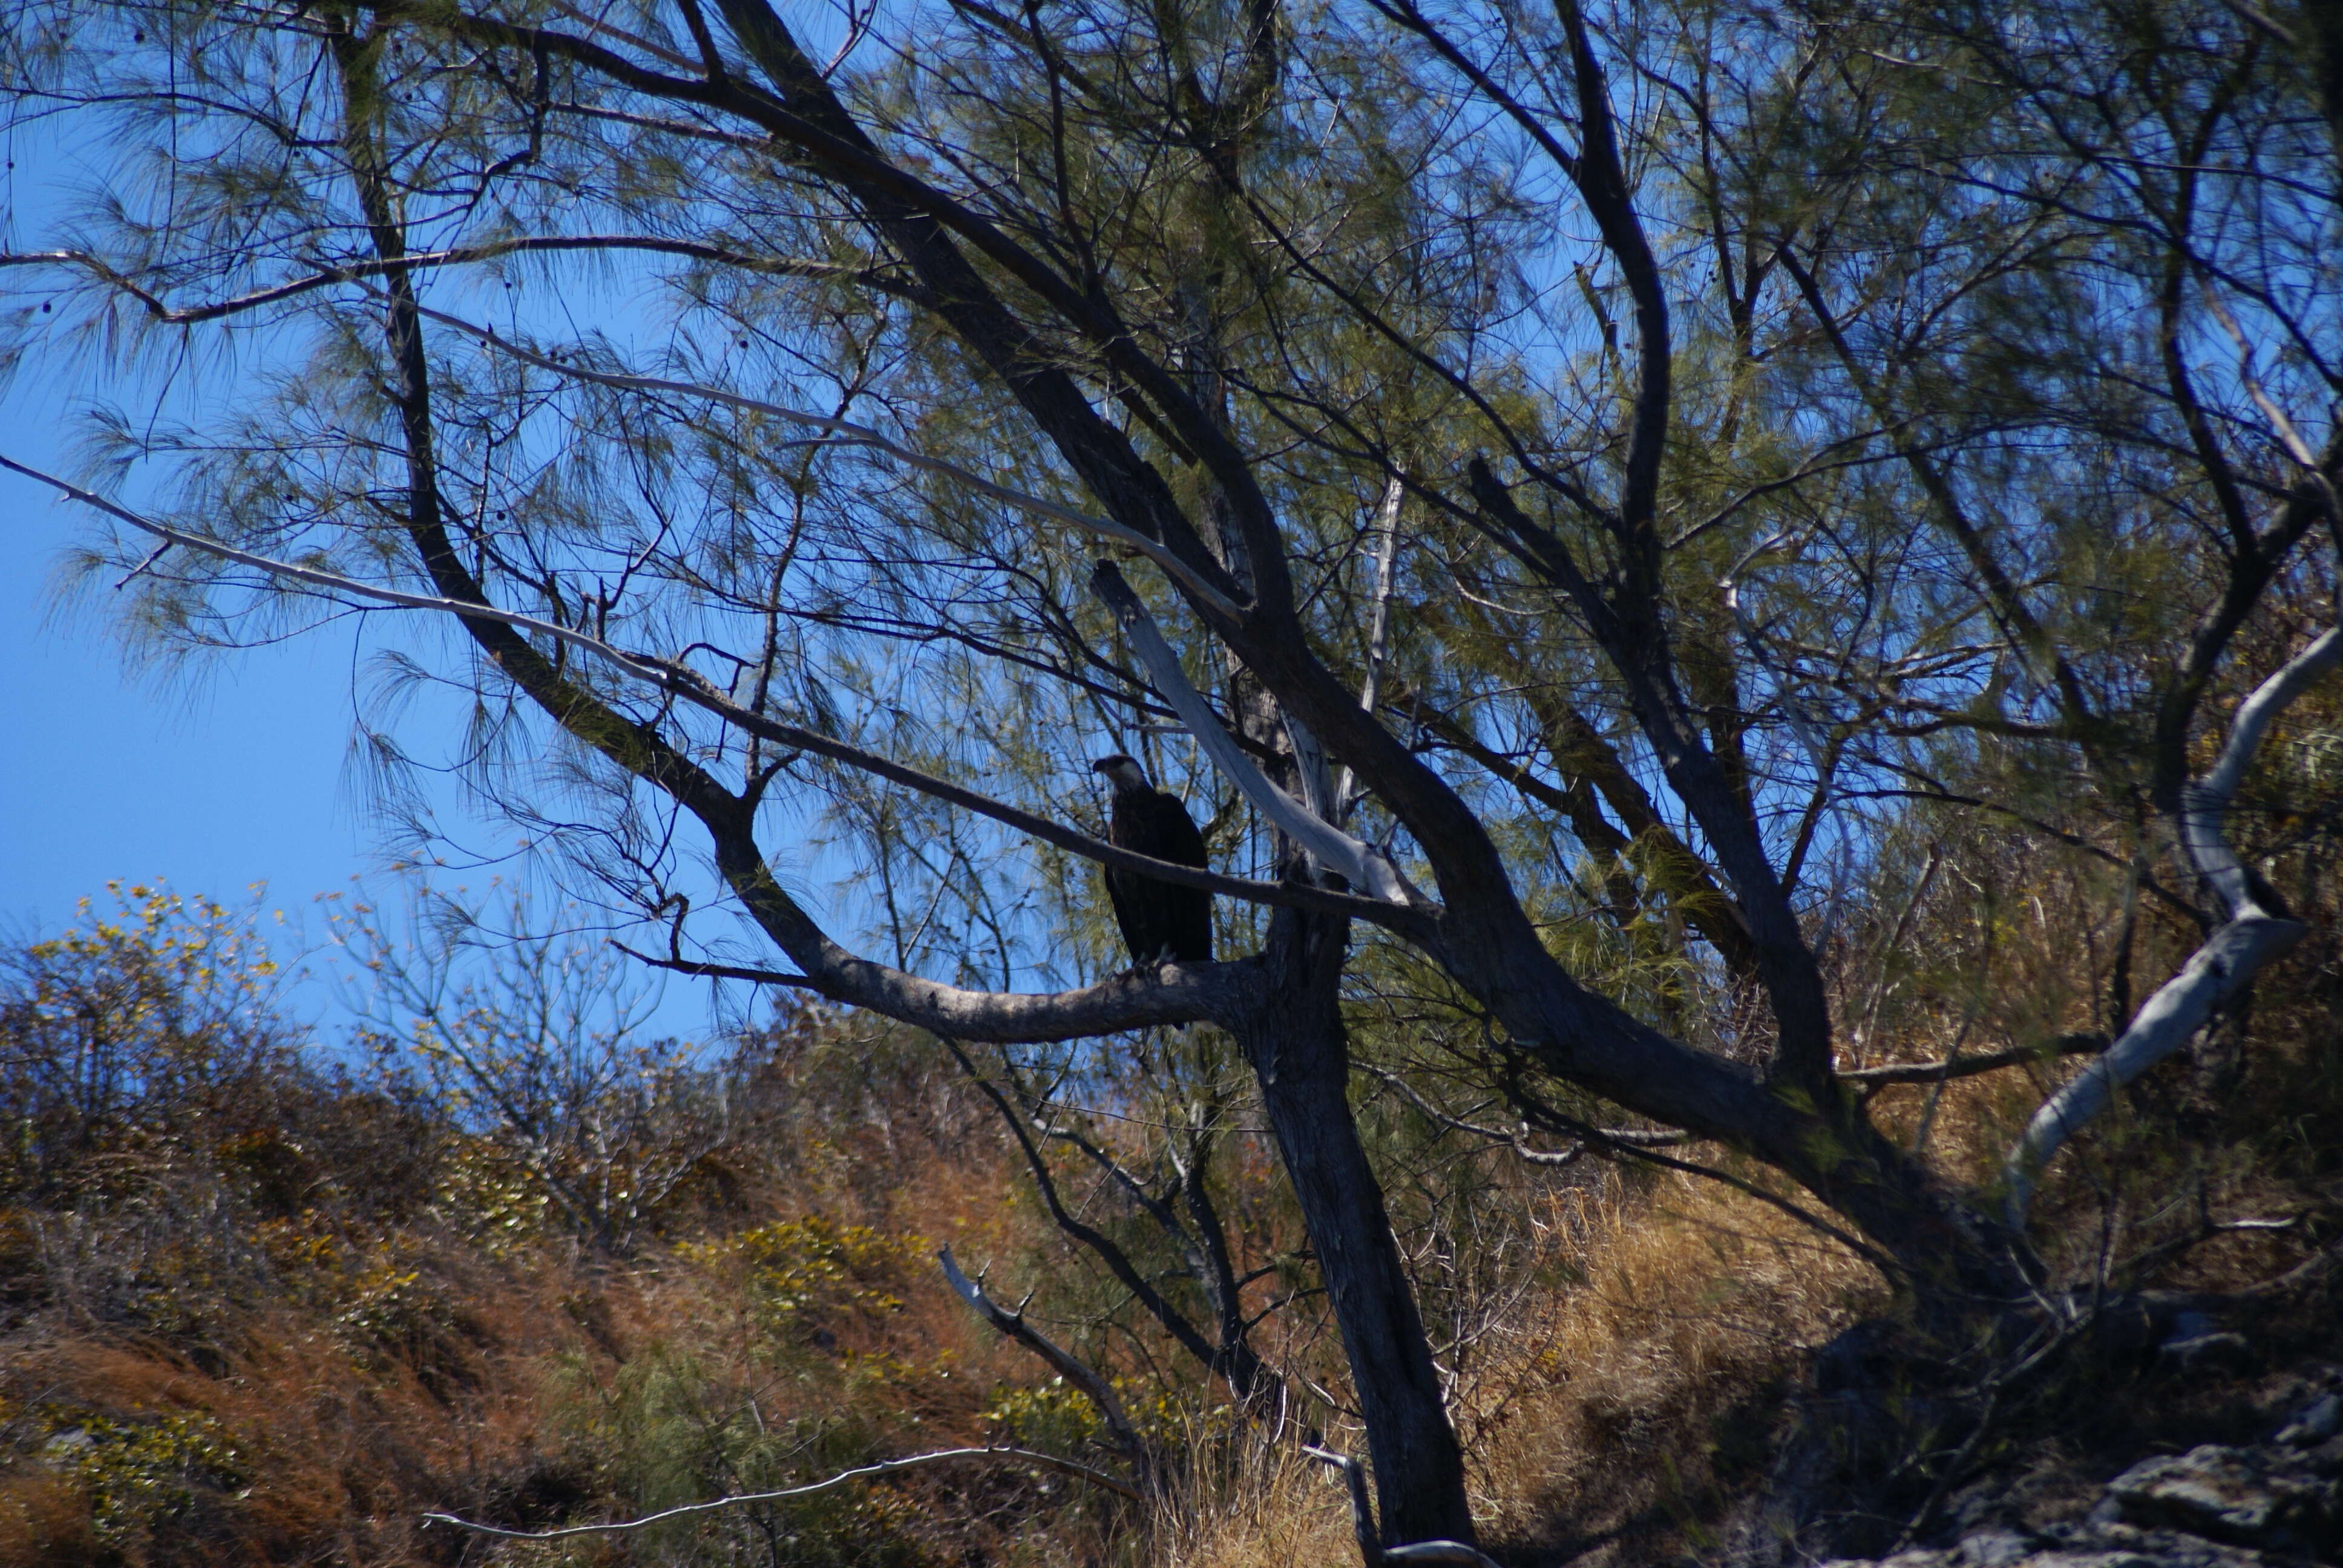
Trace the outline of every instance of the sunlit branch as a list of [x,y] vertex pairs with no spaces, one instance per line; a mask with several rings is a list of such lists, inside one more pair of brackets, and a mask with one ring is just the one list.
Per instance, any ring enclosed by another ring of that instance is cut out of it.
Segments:
[[1324,821],[1272,782],[1224,729],[1192,686],[1147,611],[1111,563],[1101,561],[1091,578],[1093,592],[1116,615],[1151,681],[1179,714],[1198,743],[1262,814],[1353,885],[1372,890],[1378,904],[1409,907],[1430,903],[1410,887],[1388,857]]
[[674,1508],[632,1520],[533,1532],[516,1531],[468,1520],[445,1513],[427,1513],[422,1517],[428,1522],[498,1538],[526,1541],[545,1541],[622,1533],[730,1507],[779,1501],[815,1494],[850,1481],[872,1477],[946,1460],[980,1458],[1030,1464],[1077,1478],[1136,1501],[1140,1493],[1129,1484],[1103,1472],[1056,1456],[1021,1449],[964,1447],[890,1460],[851,1469],[814,1483],[767,1492],[736,1494]]
[[2021,1224],[2040,1171],[2070,1136],[2103,1111],[2117,1090],[2185,1045],[2217,1008],[2245,989],[2258,971],[2305,937],[2308,926],[2266,909],[2256,886],[2227,840],[2222,819],[2272,719],[2343,657],[2343,628],[2331,628],[2258,686],[2239,708],[2218,759],[2200,781],[2184,787],[2179,816],[2184,848],[2229,918],[2199,946],[2178,973],[2150,997],[2114,1044],[2040,1108],[2003,1163],[2010,1222]]
[[[1405,495],[1404,478],[1396,473],[1388,479],[1375,516],[1374,588],[1360,706],[1368,714],[1375,713],[1384,663],[1387,658],[1389,614],[1398,544],[1399,512]],[[1353,804],[1354,770],[1346,763],[1339,775],[1332,794],[1333,822],[1338,828],[1346,820]]]
[[[1028,1349],[1083,1393],[1098,1412],[1118,1447],[1143,1472],[1148,1450],[1106,1378],[1026,1322],[1021,1309],[1006,1308],[988,1295],[980,1279],[970,1279],[960,1268],[948,1245],[938,1251],[937,1260],[952,1291],[996,1332]],[[1118,1488],[1129,1495],[1136,1495],[1128,1488]]]

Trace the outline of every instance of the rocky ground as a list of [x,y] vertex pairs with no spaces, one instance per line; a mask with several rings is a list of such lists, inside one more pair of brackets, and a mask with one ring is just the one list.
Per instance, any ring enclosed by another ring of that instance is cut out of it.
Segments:
[[[2288,1414],[2265,1441],[2247,1445],[2207,1444],[2141,1460],[2106,1483],[2095,1498],[2068,1498],[2047,1508],[2007,1480],[1981,1483],[1952,1500],[1946,1515],[1956,1522],[1946,1543],[1909,1550],[1879,1561],[1878,1568],[2278,1568],[2284,1564],[2343,1563],[2343,1368],[2321,1367],[2298,1379],[2287,1402]],[[1869,1568],[1856,1560],[1839,1560],[1825,1568]]]

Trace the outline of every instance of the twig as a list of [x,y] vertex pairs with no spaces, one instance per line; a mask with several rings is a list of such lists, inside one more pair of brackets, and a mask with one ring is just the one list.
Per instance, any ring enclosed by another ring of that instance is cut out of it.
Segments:
[[[1495,1143],[1503,1144],[1527,1163],[1549,1166],[1571,1165],[1590,1150],[1583,1141],[1565,1151],[1553,1151],[1532,1149],[1521,1133],[1484,1126],[1455,1117],[1433,1104],[1403,1078],[1383,1069],[1368,1067],[1363,1070],[1384,1081],[1425,1117],[1453,1131],[1466,1132]],[[1594,1130],[1599,1147],[1615,1145],[1640,1149],[1679,1146],[1695,1141],[1686,1132],[1614,1128]]]
[[2106,1050],[2109,1042],[2104,1034],[2087,1031],[2063,1034],[2047,1040],[1976,1056],[1951,1055],[1938,1062],[1905,1063],[1850,1070],[1837,1075],[1841,1081],[1855,1085],[1858,1093],[1868,1094],[1887,1086],[1938,1082],[1972,1076],[2040,1060],[2070,1055],[2094,1054]]
[[1347,1484],[1355,1535],[1364,1568],[1379,1568],[1383,1555],[1364,1469],[1353,1455],[1314,1445],[1305,1445],[1302,1453],[1339,1470]]
[[423,1520],[504,1539],[542,1541],[632,1531],[675,1519],[738,1505],[789,1499],[819,1493],[852,1480],[874,1476],[945,1460],[980,1457],[1029,1463],[1082,1480],[1135,1501],[1141,1500],[1137,1490],[1108,1473],[1058,1456],[1021,1449],[964,1447],[883,1461],[850,1470],[813,1483],[772,1491],[731,1495],[674,1508],[633,1520],[534,1532],[514,1531],[437,1512],[424,1513]]
[[1925,1530],[1949,1491],[1962,1476],[1976,1452],[1987,1434],[1999,1405],[2004,1385],[1998,1379],[1989,1384],[1976,1423],[1932,1486],[1928,1495],[1890,1547],[1890,1555],[1903,1552]]
[[614,939],[610,943],[615,950],[648,965],[697,978],[728,979],[754,983],[789,986],[821,991],[823,983],[811,977],[776,970],[693,960],[659,958],[638,950]]

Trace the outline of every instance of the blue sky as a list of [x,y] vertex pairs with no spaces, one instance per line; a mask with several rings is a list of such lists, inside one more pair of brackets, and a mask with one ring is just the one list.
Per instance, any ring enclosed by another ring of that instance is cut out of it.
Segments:
[[[0,810],[12,827],[0,849],[0,914],[15,928],[53,929],[69,918],[79,897],[101,894],[109,878],[165,876],[182,891],[228,894],[266,880],[277,900],[299,900],[337,887],[367,864],[368,832],[341,779],[347,721],[348,638],[324,637],[218,660],[168,679],[132,677],[107,632],[103,602],[85,602],[68,616],[55,591],[59,558],[78,519],[28,481],[0,474],[0,508],[7,540],[0,554],[0,659],[11,675],[0,687],[0,722],[11,742],[0,754]],[[49,435],[19,407],[5,408],[11,449],[39,464]]]
[[[0,936],[52,932],[73,920],[79,899],[103,899],[109,879],[165,877],[176,890],[233,900],[258,881],[290,912],[372,866],[369,829],[341,781],[348,710],[348,639],[315,638],[210,664],[165,680],[126,671],[101,598],[70,605],[60,596],[62,554],[84,519],[34,482],[0,471]],[[53,472],[69,467],[63,427],[85,390],[35,365],[0,389],[0,449]],[[12,248],[42,239],[63,171],[56,150],[21,132],[9,140],[0,241]]]
[[[113,631],[106,589],[69,593],[62,563],[86,516],[35,482],[0,471],[0,941],[53,934],[75,920],[84,898],[109,908],[108,882],[164,880],[175,890],[239,905],[256,893],[287,919],[284,957],[319,944],[325,931],[317,898],[347,890],[361,875],[378,899],[396,891],[392,839],[370,811],[350,762],[354,684],[362,679],[365,650],[349,624],[310,632],[281,645],[214,655],[169,672],[131,668]],[[64,434],[78,392],[31,376],[0,392],[0,451],[51,472],[71,471]],[[495,856],[518,842],[517,828],[472,815],[452,785],[424,776],[429,806],[472,849]],[[704,1039],[715,1021],[708,987],[679,980],[663,986],[649,1026],[659,1033]],[[292,986],[287,1002],[330,1042],[348,1018],[336,988],[322,971]],[[426,757],[455,720],[425,698],[408,707],[401,733]],[[473,868],[456,879],[478,890],[494,871]]]
[[[35,482],[0,469],[0,941],[53,934],[75,920],[84,898],[109,908],[107,883],[164,880],[176,891],[238,905],[256,893],[287,918],[286,958],[320,943],[325,926],[315,901],[364,877],[380,901],[397,892],[390,833],[370,812],[351,759],[355,686],[364,680],[367,649],[350,621],[279,645],[215,655],[167,672],[130,668],[114,632],[107,590],[65,592],[65,553],[92,519]],[[95,393],[136,396],[136,387],[102,384],[87,367],[34,361],[0,386],[0,452],[53,473],[72,475],[71,424]],[[57,242],[63,192],[87,180],[106,150],[63,144],[42,127],[5,130],[5,171],[0,171],[0,249],[40,248]],[[449,782],[419,779],[437,821],[482,857],[506,856],[520,840],[518,828],[474,816]],[[679,980],[664,986],[649,1024],[659,1032],[705,1038],[714,1020],[709,987]],[[419,759],[437,756],[461,713],[427,693],[407,706],[399,737]],[[348,1015],[322,973],[292,987],[287,1000],[331,1041]],[[441,879],[480,888],[493,871],[474,868]]]

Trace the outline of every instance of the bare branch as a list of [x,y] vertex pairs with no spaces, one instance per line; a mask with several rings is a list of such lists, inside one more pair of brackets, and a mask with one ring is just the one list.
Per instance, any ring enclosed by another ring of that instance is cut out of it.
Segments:
[[2308,934],[2302,923],[2256,914],[2238,918],[2217,929],[2197,950],[2179,972],[2146,1002],[2117,1042],[2039,1109],[2004,1163],[2006,1211],[2012,1225],[2021,1225],[2039,1171],[2068,1138],[2107,1107],[2116,1091],[2185,1045],[2217,1006],[2242,990],[2260,969]]
[[2181,823],[2183,840],[2193,861],[2231,916],[2263,912],[2252,891],[2252,881],[2227,841],[2221,822],[2269,725],[2310,683],[2335,668],[2343,654],[2343,628],[2329,628],[2307,648],[2265,681],[2241,704],[2222,752],[2201,781],[2182,790]]
[[2230,918],[2213,931],[2177,974],[2148,1000],[2113,1046],[2042,1106],[2005,1160],[2006,1208],[2013,1226],[2022,1223],[2038,1173],[2066,1141],[2108,1105],[2116,1091],[2184,1046],[2216,1008],[2245,989],[2260,969],[2301,940],[2308,927],[2266,910],[2251,878],[2227,841],[2222,819],[2272,719],[2343,656],[2343,628],[2330,628],[2256,689],[2240,706],[2218,759],[2201,781],[2183,787],[2179,817],[2184,847]]
[[[1398,514],[1406,491],[1403,478],[1396,473],[1389,478],[1376,513],[1375,579],[1367,650],[1367,665],[1359,702],[1363,710],[1372,715],[1376,710],[1383,668],[1388,653],[1388,623],[1398,542]],[[1345,763],[1333,790],[1334,822],[1338,827],[1346,820],[1353,805],[1354,769]]]
[[995,1331],[1028,1349],[1081,1392],[1099,1412],[1117,1445],[1143,1474],[1147,1464],[1147,1449],[1106,1379],[1024,1320],[1023,1312],[1004,1307],[989,1296],[980,1282],[965,1275],[947,1245],[936,1256],[950,1288]]
[[1939,1062],[1903,1063],[1851,1070],[1838,1074],[1841,1081],[1856,1086],[1858,1092],[1867,1093],[1892,1085],[1931,1083],[1960,1079],[2063,1056],[2097,1053],[2107,1049],[2109,1042],[2105,1035],[2088,1032],[2063,1034],[2046,1041],[1971,1057],[1950,1058]]
[[1094,594],[1119,618],[1151,679],[1220,769],[1267,819],[1352,884],[1373,890],[1375,903],[1427,910],[1437,907],[1410,886],[1395,866],[1380,852],[1319,819],[1271,781],[1221,725],[1187,678],[1142,604],[1111,562],[1100,561],[1091,581]]
[[1012,1448],[963,1447],[899,1458],[851,1469],[816,1483],[791,1488],[731,1495],[669,1509],[635,1520],[561,1528],[539,1532],[515,1531],[434,1512],[423,1514],[424,1521],[503,1539],[541,1541],[622,1533],[725,1508],[810,1495],[849,1482],[948,1460],[982,1458],[1030,1464],[1079,1479],[1135,1501],[1141,1500],[1137,1489],[1105,1473],[1055,1455]]
[[0,254],[0,267],[48,265],[77,267],[139,302],[156,320],[170,325],[199,324],[270,306],[337,284],[364,281],[393,271],[468,265],[517,254],[625,251],[664,254],[776,276],[848,280],[894,293],[907,293],[905,286],[874,270],[801,258],[762,256],[709,244],[654,236],[585,235],[528,236],[387,258],[375,258],[322,266],[302,276],[239,296],[190,307],[172,307],[95,255],[76,250]]

